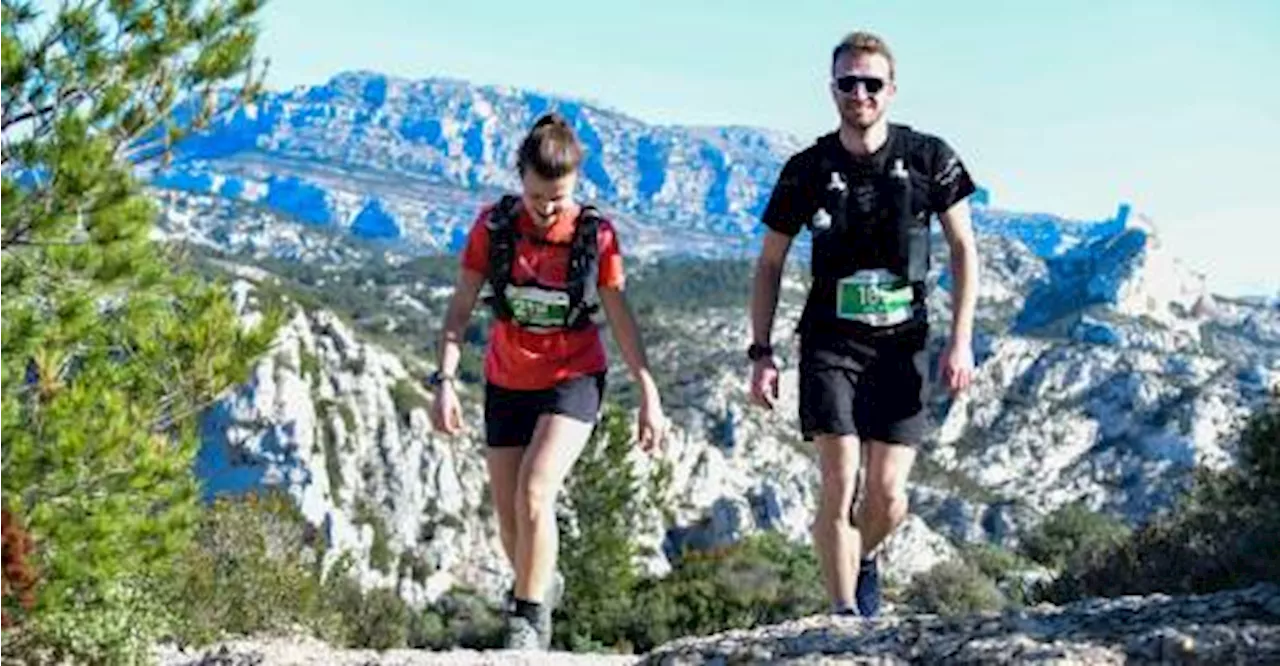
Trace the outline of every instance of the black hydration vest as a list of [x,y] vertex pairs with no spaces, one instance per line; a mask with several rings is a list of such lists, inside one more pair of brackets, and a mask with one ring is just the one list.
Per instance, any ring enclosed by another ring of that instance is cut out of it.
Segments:
[[[517,227],[519,196],[505,195],[499,201],[486,221],[489,240],[489,280],[493,294],[485,299],[492,309],[496,318],[527,326],[529,322],[521,321],[513,309],[507,293],[508,286],[532,286],[551,291],[563,291],[569,295],[569,307],[557,328],[582,329],[592,325],[592,316],[598,309],[596,283],[598,268],[598,230],[601,216],[594,206],[583,206],[575,224],[574,233],[569,243],[569,260],[566,287],[562,289],[544,286],[535,281],[516,283],[512,282],[512,269],[520,236]],[[563,246],[563,243],[554,243],[528,236],[529,241],[541,244]]]
[[[807,224],[812,232],[811,265],[813,281],[802,323],[834,323],[839,327],[873,335],[892,333],[904,327],[926,323],[927,279],[930,267],[930,214],[928,197],[930,181],[923,138],[905,125],[893,125],[883,154],[857,168],[857,162],[848,156],[835,134],[819,139],[827,143],[818,147],[816,176],[823,180],[818,193],[820,208]],[[862,270],[884,268],[911,283],[913,318],[904,324],[880,328],[835,318],[837,282]],[[859,201],[867,192],[874,192],[874,202]],[[882,168],[873,168],[882,159]]]

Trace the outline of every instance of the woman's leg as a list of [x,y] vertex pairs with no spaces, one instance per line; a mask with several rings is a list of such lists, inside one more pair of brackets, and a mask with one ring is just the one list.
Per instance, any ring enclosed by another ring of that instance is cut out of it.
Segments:
[[486,453],[490,489],[493,504],[497,518],[503,550],[513,571],[516,569],[517,539],[516,493],[518,485],[519,472],[525,451],[525,447],[489,447]]
[[554,572],[558,551],[558,532],[554,510],[556,499],[571,468],[581,454],[595,424],[560,414],[544,414],[539,418],[532,442],[526,452],[519,470],[515,503],[517,541],[516,546],[516,599],[541,604]]

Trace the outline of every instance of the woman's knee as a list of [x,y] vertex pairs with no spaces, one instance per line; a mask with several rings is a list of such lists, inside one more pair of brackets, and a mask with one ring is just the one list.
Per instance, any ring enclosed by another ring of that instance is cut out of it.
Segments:
[[513,522],[523,522],[530,523],[539,521],[546,512],[550,510],[555,497],[555,491],[554,484],[538,476],[523,476],[516,494],[516,509]]

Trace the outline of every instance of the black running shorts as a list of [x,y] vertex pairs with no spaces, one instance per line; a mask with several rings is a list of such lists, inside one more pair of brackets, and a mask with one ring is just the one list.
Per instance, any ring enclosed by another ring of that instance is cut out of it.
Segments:
[[926,408],[929,391],[928,353],[924,346],[924,334],[912,334],[907,337],[865,342],[824,339],[820,336],[802,336],[800,348],[799,385],[799,408],[802,434],[806,442],[819,435],[857,435],[861,440],[910,445],[919,445],[927,433],[928,419]]
[[485,423],[487,444],[492,447],[526,447],[532,440],[538,419],[543,414],[559,414],[588,423],[595,423],[598,417],[605,385],[605,374],[599,373],[570,379],[550,388],[537,390],[513,390],[487,382],[485,393]]

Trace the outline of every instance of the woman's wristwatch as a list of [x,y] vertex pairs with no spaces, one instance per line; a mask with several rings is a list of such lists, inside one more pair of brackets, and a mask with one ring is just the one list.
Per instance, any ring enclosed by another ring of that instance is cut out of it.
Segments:
[[456,382],[457,380],[456,376],[442,374],[438,369],[429,375],[427,379],[427,384],[432,387],[437,387],[446,381],[451,382]]

